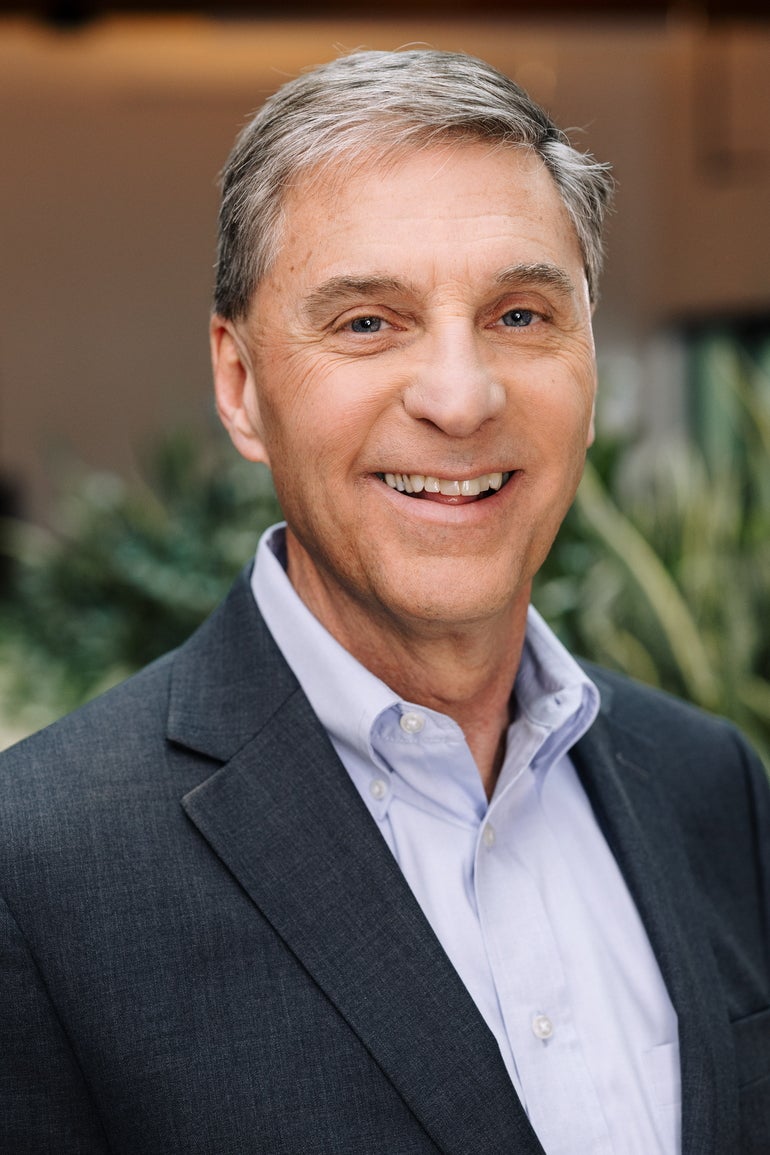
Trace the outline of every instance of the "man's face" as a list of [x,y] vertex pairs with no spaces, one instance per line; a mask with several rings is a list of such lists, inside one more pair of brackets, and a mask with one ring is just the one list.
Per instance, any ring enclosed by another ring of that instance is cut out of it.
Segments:
[[220,362],[238,362],[242,388],[220,388],[220,408],[241,453],[269,463],[289,528],[289,573],[301,596],[339,637],[346,620],[371,620],[401,635],[496,621],[502,626],[527,605],[532,577],[542,563],[577,487],[591,433],[595,372],[589,301],[579,247],[569,217],[544,166],[529,150],[446,144],[410,154],[396,164],[306,180],[287,196],[285,230],[277,259],[257,290],[245,323],[213,329]]

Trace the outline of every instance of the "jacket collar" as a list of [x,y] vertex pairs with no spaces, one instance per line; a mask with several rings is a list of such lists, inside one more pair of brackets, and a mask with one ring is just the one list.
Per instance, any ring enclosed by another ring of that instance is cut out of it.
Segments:
[[260,617],[249,587],[249,570],[249,566],[240,575],[226,599],[179,650],[173,663],[167,729],[168,740],[223,762],[227,761],[256,734],[298,689],[297,682]]

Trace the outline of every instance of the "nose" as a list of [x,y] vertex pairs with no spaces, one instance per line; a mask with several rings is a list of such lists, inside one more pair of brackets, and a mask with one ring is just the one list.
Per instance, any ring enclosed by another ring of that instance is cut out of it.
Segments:
[[420,359],[403,395],[403,405],[413,419],[428,421],[449,436],[463,438],[473,435],[484,423],[500,414],[505,406],[505,388],[494,377],[483,347],[483,339],[472,326],[461,323],[448,323],[424,338]]

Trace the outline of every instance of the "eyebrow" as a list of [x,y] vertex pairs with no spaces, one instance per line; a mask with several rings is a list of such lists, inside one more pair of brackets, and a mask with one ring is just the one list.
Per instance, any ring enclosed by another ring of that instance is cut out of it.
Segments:
[[[349,299],[367,299],[371,301],[394,295],[417,295],[417,290],[411,283],[386,275],[355,276],[343,274],[329,278],[310,291],[302,303],[302,312],[311,323],[320,323],[324,321],[330,309]],[[569,275],[559,266],[548,263],[520,263],[503,268],[495,275],[495,282],[503,288],[541,287],[554,289],[568,296],[574,296],[575,287]]]
[[558,266],[548,263],[522,263],[509,266],[499,271],[494,279],[503,288],[540,287],[553,289],[569,296],[575,296],[575,286],[572,279],[565,270]]
[[349,299],[364,299],[373,300],[386,296],[406,294],[415,294],[416,290],[409,283],[390,276],[373,275],[361,277],[350,275],[338,275],[327,280],[316,287],[306,296],[302,304],[302,311],[310,321],[319,322],[324,320],[329,308]]

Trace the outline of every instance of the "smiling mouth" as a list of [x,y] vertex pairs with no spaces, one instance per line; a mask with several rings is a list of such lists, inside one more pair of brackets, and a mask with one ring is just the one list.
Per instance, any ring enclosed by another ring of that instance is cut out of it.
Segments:
[[440,478],[436,476],[411,473],[377,473],[377,477],[391,488],[412,497],[422,498],[449,504],[461,504],[490,497],[508,482],[514,471],[485,473],[473,478],[460,480]]

